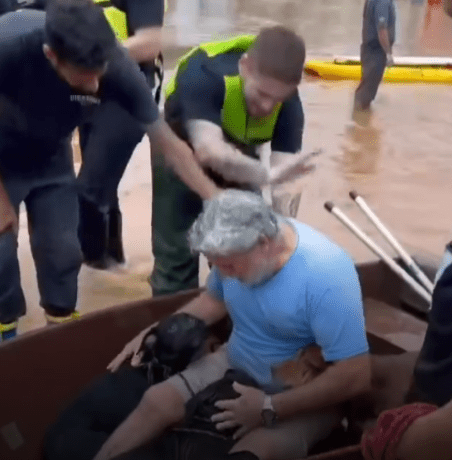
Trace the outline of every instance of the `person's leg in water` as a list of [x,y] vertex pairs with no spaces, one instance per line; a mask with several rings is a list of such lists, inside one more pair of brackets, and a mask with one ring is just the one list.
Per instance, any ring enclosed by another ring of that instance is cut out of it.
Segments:
[[199,257],[193,257],[188,244],[187,235],[189,229],[202,209],[202,200],[197,194],[189,189],[165,164],[163,157],[159,155],[153,155],[152,161],[153,181],[152,228],[152,242],[155,261],[153,271],[149,279],[153,292],[153,296],[170,294],[186,289],[197,288],[199,284]]
[[359,123],[364,124],[370,115],[371,103],[374,100],[383,77],[386,66],[386,54],[380,46],[372,47],[365,45],[361,45],[361,55],[362,75],[360,83],[355,92],[353,112],[353,119]]
[[137,144],[141,141],[145,133],[143,127],[123,108],[114,102],[107,102],[96,108],[91,118],[79,128],[82,157],[82,165],[77,179],[79,195],[80,212],[79,237],[82,248],[85,263],[96,268],[103,269],[118,263],[123,263],[125,259],[122,240],[122,216],[120,211],[117,188]]

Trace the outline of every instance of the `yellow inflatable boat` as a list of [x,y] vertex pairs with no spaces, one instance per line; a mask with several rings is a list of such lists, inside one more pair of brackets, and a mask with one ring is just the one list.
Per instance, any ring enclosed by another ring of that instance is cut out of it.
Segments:
[[[383,80],[386,82],[403,83],[435,83],[452,84],[452,58],[442,58],[404,57],[402,58],[395,58],[394,66],[386,69]],[[337,57],[330,61],[311,60],[306,63],[305,68],[306,74],[328,80],[360,80],[361,76],[361,69],[359,57]]]

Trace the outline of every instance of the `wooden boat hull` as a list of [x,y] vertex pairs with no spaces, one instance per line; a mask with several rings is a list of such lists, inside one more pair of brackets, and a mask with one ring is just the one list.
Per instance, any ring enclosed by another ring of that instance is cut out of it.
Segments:
[[[60,411],[73,400],[82,388],[95,377],[104,372],[108,363],[120,352],[125,344],[146,326],[172,313],[198,294],[198,289],[176,295],[140,301],[114,307],[87,315],[75,322],[30,332],[11,341],[0,344],[0,392],[2,399],[0,410],[0,459],[15,460],[42,460],[41,450],[43,437],[47,427],[55,421]],[[416,311],[425,312],[428,305],[397,278],[380,262],[362,264],[358,268],[362,284],[364,297],[376,299],[396,311],[402,302],[408,302]],[[378,321],[370,325],[368,336],[372,352],[380,355],[404,353],[404,348],[394,340],[394,330],[385,337],[385,324],[378,326]],[[356,446],[313,457],[313,459],[354,459],[361,458]],[[217,324],[213,329],[221,340],[225,340],[227,332],[224,324]],[[422,330],[417,340],[419,349],[422,342]],[[406,324],[402,322],[400,327],[405,328]]]
[[[452,84],[452,71],[446,68],[427,66],[394,66],[386,69],[382,81],[394,83],[424,83],[447,84]],[[305,73],[312,76],[327,80],[361,80],[361,67],[359,64],[337,63],[333,61],[323,61],[311,60],[306,63],[305,68]]]

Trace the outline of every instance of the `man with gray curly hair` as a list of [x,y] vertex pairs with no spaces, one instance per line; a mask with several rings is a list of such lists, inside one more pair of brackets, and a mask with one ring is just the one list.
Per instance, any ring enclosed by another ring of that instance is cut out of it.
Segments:
[[[352,260],[343,250],[309,226],[276,214],[257,193],[228,189],[205,203],[202,212],[191,228],[188,237],[192,252],[204,254],[212,265],[205,291],[180,310],[198,317],[210,325],[229,315],[232,321],[232,332],[227,342],[216,351],[191,364],[186,370],[149,389],[136,409],[108,440],[95,460],[109,459],[152,440],[167,428],[184,419],[186,402],[213,382],[222,378],[229,368],[245,371],[258,383],[259,389],[234,383],[234,388],[240,396],[236,399],[216,402],[220,411],[212,417],[218,431],[234,428],[236,442],[230,453],[249,452],[253,457],[233,457],[271,460],[304,458],[315,443],[327,436],[341,419],[340,404],[370,388],[370,366],[359,280]],[[306,384],[290,386],[278,378],[277,369],[314,343],[318,345],[328,366],[325,371]],[[129,357],[133,355],[132,364],[138,363],[145,330],[108,366],[113,372]]]

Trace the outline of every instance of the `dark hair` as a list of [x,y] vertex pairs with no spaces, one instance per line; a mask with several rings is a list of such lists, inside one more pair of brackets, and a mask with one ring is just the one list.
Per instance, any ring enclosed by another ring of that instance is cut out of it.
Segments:
[[104,15],[102,8],[96,5],[90,0],[49,0],[46,9],[46,42],[57,55],[59,59],[87,69],[94,69],[103,67],[109,60],[112,52],[116,45],[116,38]]
[[290,84],[298,84],[301,80],[306,54],[305,45],[304,40],[292,31],[281,26],[262,29],[255,41],[249,50],[247,54],[254,59],[257,65],[257,70],[263,74]]

